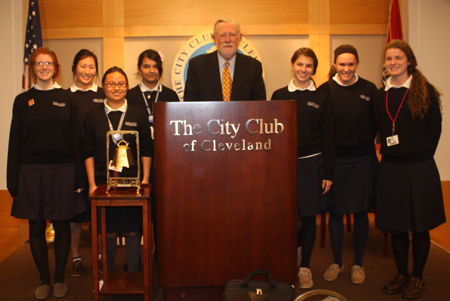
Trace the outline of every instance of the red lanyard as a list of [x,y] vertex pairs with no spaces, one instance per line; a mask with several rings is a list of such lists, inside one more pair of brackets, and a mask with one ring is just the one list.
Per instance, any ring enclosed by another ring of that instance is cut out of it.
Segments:
[[394,120],[389,112],[388,105],[388,91],[386,91],[386,109],[387,113],[391,120],[393,124],[392,129],[392,136],[394,136],[395,128],[395,123],[399,113],[404,101],[409,90],[408,88],[405,93],[401,103],[396,114],[396,115]]

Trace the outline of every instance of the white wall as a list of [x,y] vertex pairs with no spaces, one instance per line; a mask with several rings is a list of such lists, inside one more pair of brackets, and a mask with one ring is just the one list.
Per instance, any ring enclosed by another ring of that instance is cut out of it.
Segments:
[[2,47],[0,47],[0,64],[2,72],[0,74],[0,81],[2,89],[0,105],[0,136],[2,139],[0,145],[0,189],[6,189],[6,176],[7,150],[8,146],[10,125],[12,113],[12,106],[15,96],[21,92],[21,77],[23,70],[23,46],[24,32],[22,22],[22,1],[12,0],[0,0],[0,41],[2,41]]
[[450,165],[447,156],[450,152],[450,108],[449,104],[450,96],[450,84],[449,80],[450,60],[450,40],[448,37],[448,30],[450,27],[450,0],[408,0],[409,26],[409,35],[408,40],[416,56],[418,63],[418,67],[432,84],[443,94],[441,98],[444,109],[443,114],[443,127],[440,142],[435,157],[441,176],[441,180],[446,181],[450,181]]

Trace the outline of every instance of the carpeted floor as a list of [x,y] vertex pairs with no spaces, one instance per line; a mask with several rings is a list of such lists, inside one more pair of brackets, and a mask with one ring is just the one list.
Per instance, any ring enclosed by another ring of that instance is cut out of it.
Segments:
[[[320,248],[317,243],[311,260],[314,283],[313,289],[322,288],[336,291],[351,300],[363,300],[367,301],[376,300],[403,300],[400,295],[388,296],[381,291],[382,286],[393,277],[396,272],[394,260],[391,251],[388,258],[382,258],[382,234],[371,225],[367,248],[364,260],[364,266],[366,273],[366,282],[361,285],[353,285],[350,280],[350,270],[353,258],[352,243],[352,233],[345,233],[344,252],[343,250],[345,270],[335,282],[326,282],[322,277],[322,273],[332,261],[331,247],[328,239],[325,248]],[[0,262],[0,300],[35,300],[34,291],[39,282],[39,276],[31,255],[28,242],[26,243],[2,262]],[[450,293],[450,253],[432,242],[429,259],[424,274],[424,279],[426,283],[425,292],[420,300],[448,300]],[[81,250],[86,269],[83,275],[79,278],[70,277],[70,261],[66,273],[66,282],[69,288],[69,294],[63,299],[56,298],[52,295],[46,300],[93,300],[92,260],[90,236],[88,231],[83,231]],[[100,300],[104,301],[135,300],[143,300],[143,296],[101,296]],[[163,301],[163,290],[158,284],[156,272],[154,278],[154,293],[151,297],[151,301]],[[125,262],[124,247],[119,247],[116,263],[118,268],[122,267]],[[50,243],[50,254],[51,270],[53,270],[53,247]],[[297,294],[306,292],[297,288]]]

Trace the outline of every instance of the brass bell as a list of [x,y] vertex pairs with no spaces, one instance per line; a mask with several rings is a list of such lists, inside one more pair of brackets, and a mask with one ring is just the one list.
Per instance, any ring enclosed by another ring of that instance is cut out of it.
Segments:
[[116,147],[113,160],[112,165],[114,168],[119,169],[123,167],[130,168],[128,167],[133,166],[137,165],[133,157],[131,150],[128,146],[129,143],[122,139],[117,143],[117,147]]

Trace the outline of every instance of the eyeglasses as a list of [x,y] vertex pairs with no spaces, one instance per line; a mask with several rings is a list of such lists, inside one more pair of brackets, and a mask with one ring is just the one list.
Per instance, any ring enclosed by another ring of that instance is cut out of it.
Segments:
[[54,63],[52,62],[35,62],[35,66],[39,66],[40,67],[44,66],[44,65],[48,67],[49,66],[53,66]]
[[109,83],[105,83],[105,86],[110,89],[112,89],[116,87],[117,86],[121,89],[125,88],[127,87],[127,83],[125,82],[113,83],[115,82],[107,82]]

